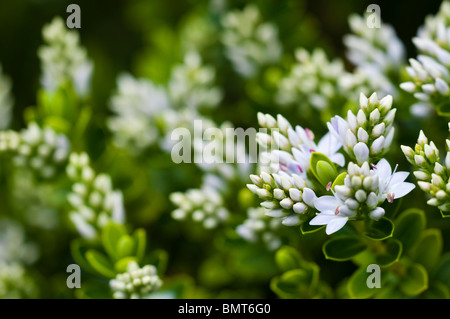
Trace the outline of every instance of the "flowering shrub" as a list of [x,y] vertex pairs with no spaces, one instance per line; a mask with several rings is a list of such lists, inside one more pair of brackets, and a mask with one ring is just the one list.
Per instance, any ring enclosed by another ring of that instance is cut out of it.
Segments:
[[[450,88],[450,1],[443,1],[438,11],[426,18],[412,41],[417,52],[409,55],[405,41],[388,22],[371,28],[363,11],[349,15],[347,33],[341,40],[346,55],[333,54],[332,44],[317,33],[317,19],[304,8],[290,3],[295,13],[274,10],[280,3],[236,5],[217,1],[194,5],[181,23],[149,27],[152,3],[136,0],[126,6],[134,25],[149,39],[133,57],[133,67],[118,69],[101,48],[84,38],[82,31],[68,28],[61,13],[41,25],[42,43],[35,49],[40,68],[32,105],[21,105],[20,86],[16,91],[12,66],[0,68],[0,298],[312,298],[450,298],[450,264],[448,218],[450,214],[450,141],[447,137]],[[300,34],[294,39],[288,35],[294,27]],[[301,13],[301,22],[291,18]]]

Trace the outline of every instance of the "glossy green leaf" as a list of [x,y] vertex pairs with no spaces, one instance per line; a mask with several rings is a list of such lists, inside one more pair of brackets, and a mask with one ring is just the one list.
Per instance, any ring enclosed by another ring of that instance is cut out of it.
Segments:
[[117,245],[121,237],[126,234],[126,230],[124,226],[112,222],[103,227],[101,235],[102,243],[105,249],[108,254],[112,259],[116,260],[120,259],[117,249]]
[[392,238],[391,238],[383,242],[385,248],[384,252],[376,256],[376,263],[381,266],[386,267],[391,265],[399,260],[401,256],[402,252],[402,244],[399,240]]
[[344,173],[339,174],[335,179],[333,183],[331,188],[334,190],[334,187],[337,185],[344,185],[344,181],[346,176],[347,176],[347,172],[342,172]]
[[407,267],[406,272],[401,279],[399,286],[401,291],[407,295],[412,296],[416,296],[423,292],[428,286],[428,275],[426,269],[422,265],[418,264],[412,264]]
[[294,269],[289,271],[278,277],[275,277],[271,282],[271,289],[278,295],[283,298],[303,298],[307,297],[311,294],[314,287],[313,283],[315,282],[314,277],[317,277],[317,272],[313,271],[312,272],[302,269]]
[[95,271],[91,266],[89,262],[86,258],[85,256],[86,252],[90,249],[81,239],[77,239],[73,241],[72,242],[70,246],[72,256],[77,264],[83,269],[89,272],[95,272]]
[[442,251],[442,236],[440,230],[436,229],[426,229],[422,234],[418,243],[411,252],[411,258],[416,262],[421,264],[429,271],[431,271],[438,261],[441,255]]
[[129,262],[136,262],[137,264],[137,260],[135,257],[127,256],[129,257],[125,257],[117,261],[114,266],[116,272],[121,273],[127,272],[127,267]]
[[432,276],[433,280],[441,282],[450,287],[450,253],[443,254],[439,261],[435,268],[433,269]]
[[117,257],[120,259],[130,256],[133,254],[134,246],[135,246],[134,241],[129,235],[122,235],[118,242],[117,243]]
[[303,223],[300,226],[300,230],[303,235],[304,235],[316,232],[326,227],[326,225],[310,225],[308,221]]
[[371,220],[369,225],[365,230],[364,235],[369,238],[376,240],[383,240],[392,237],[393,231],[394,233],[394,225],[391,220],[385,217],[384,217],[377,221],[373,220]]
[[114,267],[111,263],[107,258],[106,256],[94,250],[89,250],[86,254],[86,259],[87,259],[89,263],[96,272],[108,278],[114,278],[116,274]]
[[310,169],[314,176],[320,183],[324,188],[329,184],[327,183],[334,181],[338,173],[334,164],[326,155],[316,152],[312,152],[310,160]]
[[367,267],[363,266],[354,272],[350,278],[347,284],[347,288],[350,298],[357,299],[364,299],[372,297],[376,293],[378,288],[369,288],[367,281],[371,273],[367,271]]
[[323,252],[326,258],[337,261],[343,261],[348,260],[365,250],[367,248],[365,244],[362,239],[355,236],[351,236],[343,235],[345,236],[336,237],[329,240],[324,244],[323,248]]
[[394,221],[395,229],[393,237],[401,241],[403,246],[403,251],[407,252],[416,244],[419,239],[421,234],[425,228],[426,224],[426,218],[424,212],[421,210],[412,208],[405,211]]
[[146,249],[147,242],[146,231],[143,229],[137,229],[133,234],[132,236],[134,241],[134,247],[135,249],[133,255],[136,256],[137,260],[140,261],[144,257]]
[[283,246],[285,247],[282,247],[276,252],[275,257],[276,262],[279,268],[284,272],[301,267],[301,257],[297,250],[293,248],[288,246]]

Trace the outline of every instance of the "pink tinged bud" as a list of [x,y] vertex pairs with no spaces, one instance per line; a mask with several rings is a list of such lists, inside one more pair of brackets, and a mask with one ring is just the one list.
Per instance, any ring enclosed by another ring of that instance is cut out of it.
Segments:
[[304,203],[298,202],[293,205],[293,209],[295,213],[300,214],[304,213],[307,209],[307,207]]
[[431,179],[432,186],[433,185],[437,187],[444,186],[445,186],[445,184],[441,176],[433,173]]
[[391,193],[393,194],[390,193],[388,194],[387,195],[387,200],[389,203],[393,203],[395,198],[395,194]]
[[309,139],[313,141],[314,139],[314,134],[310,129],[306,128],[305,127],[305,132],[308,138]]

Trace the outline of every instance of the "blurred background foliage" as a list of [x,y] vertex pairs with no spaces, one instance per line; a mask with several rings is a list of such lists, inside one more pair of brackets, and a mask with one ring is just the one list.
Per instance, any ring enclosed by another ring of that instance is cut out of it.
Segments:
[[[24,113],[29,106],[36,105],[41,71],[37,51],[42,42],[42,27],[56,16],[67,17],[66,9],[69,4],[76,3],[81,6],[81,42],[95,64],[90,101],[93,108],[93,125],[84,143],[88,152],[99,171],[107,172],[112,176],[115,186],[124,192],[128,221],[147,230],[150,250],[164,249],[169,255],[166,277],[188,276],[185,282],[194,282],[197,288],[184,295],[190,297],[256,298],[276,297],[268,284],[274,276],[282,275],[272,253],[267,253],[266,248],[243,243],[235,234],[222,229],[226,235],[214,237],[216,230],[206,231],[194,223],[173,221],[169,213],[172,207],[167,194],[200,185],[200,170],[192,164],[175,165],[169,155],[152,148],[136,158],[108,146],[110,135],[104,121],[110,113],[108,104],[115,89],[117,76],[124,72],[151,79],[154,83],[167,83],[173,66],[183,61],[184,52],[193,41],[202,48],[202,57],[206,64],[213,64],[217,73],[217,84],[224,89],[225,94],[218,110],[208,114],[218,123],[230,121],[237,127],[258,127],[256,113],[260,111],[276,114],[272,101],[257,91],[260,83],[252,83],[236,75],[229,62],[223,56],[218,33],[219,17],[214,15],[214,6],[220,7],[225,1],[133,0],[92,1],[32,0],[2,0],[0,4],[0,60],[3,66],[3,72],[11,78],[14,101],[14,115],[11,129],[22,129],[25,125]],[[362,14],[373,1],[289,0],[254,0],[265,20],[277,24],[284,54],[281,65],[289,66],[293,59],[292,53],[300,46],[310,50],[322,47],[330,57],[341,57],[350,71],[352,65],[346,60],[342,37],[349,32],[348,17],[351,13]],[[39,243],[41,256],[33,267],[32,275],[36,278],[42,297],[73,297],[73,292],[65,287],[65,266],[74,262],[68,248],[75,235],[60,226],[46,231],[29,224],[26,229],[27,235]],[[392,24],[406,47],[408,57],[416,55],[411,40],[427,14],[436,13],[441,1],[400,1],[378,1],[383,21]],[[285,227],[284,231],[289,239],[286,243],[299,250],[305,259],[318,261],[321,279],[334,288],[343,277],[349,276],[358,268],[350,262],[338,263],[323,259],[321,247],[326,235],[319,232],[306,237],[299,236],[298,229]],[[7,210],[13,206],[10,193],[15,183],[2,174],[0,192],[0,214],[8,214]],[[50,196],[53,188],[43,189],[41,197],[34,193],[33,186],[17,188],[28,201],[42,201],[42,197],[64,202],[64,189],[59,196]],[[231,198],[228,205],[242,211],[242,206],[257,206],[257,201],[243,191],[240,198]],[[437,213],[438,220],[431,219],[427,225],[431,227],[438,225],[444,232],[444,250],[450,245],[449,222],[441,220]],[[403,134],[397,144],[413,145],[420,127],[417,122],[408,128],[412,135]],[[442,120],[426,134],[444,144],[439,132],[446,131],[447,123]],[[402,207],[423,207],[423,197],[411,194]],[[229,0],[225,5],[230,9],[242,9],[249,1]],[[291,114],[282,110],[291,123],[306,124],[299,114]],[[400,161],[402,170],[408,170],[399,150],[391,155]],[[326,128],[321,122],[309,123],[321,135]],[[59,218],[64,221],[64,212],[56,211]],[[62,207],[61,203],[50,203],[50,206]],[[328,296],[325,288],[318,295]]]

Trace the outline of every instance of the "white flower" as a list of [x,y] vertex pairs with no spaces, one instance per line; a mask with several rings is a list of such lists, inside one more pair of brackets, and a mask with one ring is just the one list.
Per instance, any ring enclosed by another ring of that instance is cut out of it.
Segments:
[[354,210],[349,209],[347,205],[340,199],[336,196],[323,196],[314,200],[314,205],[320,212],[310,221],[310,225],[327,225],[326,229],[326,233],[329,235],[341,229],[346,224],[350,217],[354,217],[356,213]]
[[379,200],[383,201],[386,199],[391,203],[396,199],[400,198],[406,195],[410,192],[415,188],[414,184],[408,182],[404,182],[410,173],[406,172],[396,172],[395,168],[393,173],[391,167],[386,159],[381,159],[376,165],[376,169],[372,171],[379,176]]

